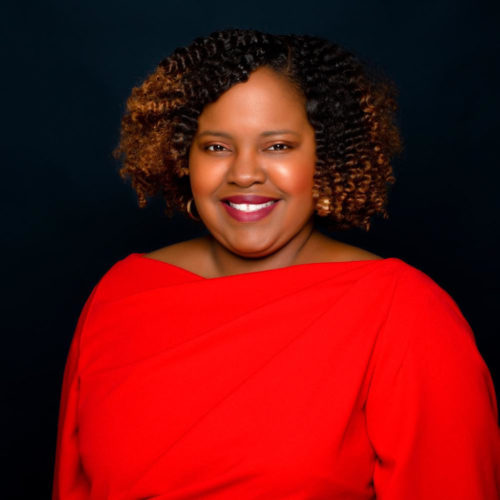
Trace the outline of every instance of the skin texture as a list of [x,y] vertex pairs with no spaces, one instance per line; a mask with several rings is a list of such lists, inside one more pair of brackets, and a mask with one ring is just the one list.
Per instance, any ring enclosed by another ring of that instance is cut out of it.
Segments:
[[[205,277],[216,277],[277,268],[301,263],[343,260],[363,260],[378,257],[368,252],[336,242],[316,231],[313,226],[314,203],[312,193],[316,156],[315,133],[307,118],[304,98],[286,78],[269,68],[262,67],[253,72],[247,82],[237,84],[224,93],[217,101],[205,107],[198,120],[198,129],[191,145],[189,157],[189,171],[191,187],[197,212],[211,235],[167,247],[147,255],[185,268]],[[273,211],[261,220],[253,222],[238,222],[229,215],[221,201],[223,197],[246,194],[260,195],[280,199]]]

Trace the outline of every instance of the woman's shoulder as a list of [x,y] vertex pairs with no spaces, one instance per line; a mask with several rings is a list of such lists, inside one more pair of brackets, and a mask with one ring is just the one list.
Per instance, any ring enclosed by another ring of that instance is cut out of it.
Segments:
[[[167,284],[171,282],[176,283],[176,277],[186,279],[186,271],[190,271],[190,262],[196,261],[197,257],[201,258],[202,254],[199,249],[200,243],[194,240],[189,240],[170,245],[147,253],[131,253],[113,263],[102,276],[94,288],[93,295],[94,302],[113,300]],[[195,270],[191,270],[192,274],[196,274]]]
[[372,260],[382,260],[382,257],[362,248],[334,239],[317,231],[310,237],[309,248],[304,258],[306,262],[346,262]]
[[365,278],[371,280],[374,285],[384,283],[394,285],[394,297],[407,304],[417,304],[440,303],[455,308],[456,304],[447,292],[432,278],[425,272],[402,259],[395,257],[384,258],[365,249],[335,240],[321,235],[318,239],[318,247],[322,251],[318,254],[323,262],[359,262],[368,261],[371,265],[366,267],[366,274]]
[[144,257],[186,269],[196,273],[195,267],[203,265],[209,254],[209,246],[207,237],[200,237],[183,241],[168,245],[144,254]]

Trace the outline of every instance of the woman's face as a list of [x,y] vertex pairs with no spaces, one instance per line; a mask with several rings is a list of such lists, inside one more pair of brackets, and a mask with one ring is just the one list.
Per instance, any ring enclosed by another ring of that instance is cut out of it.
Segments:
[[189,165],[191,187],[197,211],[209,231],[218,242],[233,253],[246,258],[264,257],[278,251],[300,235],[311,229],[314,206],[312,192],[316,159],[314,130],[307,119],[304,99],[287,79],[268,68],[260,68],[251,74],[247,82],[237,84],[224,93],[217,101],[206,106],[198,120],[198,129],[190,148]]

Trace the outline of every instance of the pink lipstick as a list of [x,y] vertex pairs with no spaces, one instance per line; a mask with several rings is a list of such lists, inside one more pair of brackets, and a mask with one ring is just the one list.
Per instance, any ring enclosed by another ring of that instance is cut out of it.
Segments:
[[260,220],[268,215],[275,207],[279,199],[269,197],[254,195],[235,195],[224,198],[221,200],[228,214],[236,220],[240,222],[254,222]]

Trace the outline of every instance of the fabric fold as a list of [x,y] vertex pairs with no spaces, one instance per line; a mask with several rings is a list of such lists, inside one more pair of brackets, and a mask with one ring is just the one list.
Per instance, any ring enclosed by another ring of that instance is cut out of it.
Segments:
[[[129,499],[146,498],[173,499],[198,498],[283,499],[344,498],[354,499],[391,498],[391,489],[410,492],[385,476],[387,468],[377,469],[381,457],[398,461],[397,450],[404,461],[410,453],[413,465],[429,459],[414,441],[401,437],[396,444],[384,421],[389,418],[395,427],[401,417],[389,404],[393,363],[419,339],[428,339],[431,356],[456,369],[456,358],[471,359],[470,367],[490,376],[473,340],[468,325],[449,296],[423,274],[397,259],[303,265],[208,280],[174,266],[133,254],[114,266],[99,283],[79,323],[79,353],[71,355],[65,385],[68,391],[78,391],[77,407],[61,414],[60,429],[74,429],[78,436],[78,459],[89,483],[87,498],[61,494],[56,498]],[[476,397],[485,423],[475,428],[494,437],[482,453],[490,468],[498,467],[500,444],[492,386],[478,384]],[[401,359],[406,380],[413,380],[408,393],[395,392],[398,398],[417,396],[424,406],[414,409],[424,416],[427,399],[435,404],[435,397],[422,398],[422,387],[429,392],[426,373],[433,368],[418,348],[419,358]],[[490,491],[498,489],[497,471],[486,473]],[[412,472],[399,465],[393,471],[411,484]],[[447,438],[434,435],[431,423],[422,440]],[[79,474],[60,465],[55,481],[63,474]],[[423,330],[415,313],[415,300],[425,321]],[[434,488],[441,494],[438,498],[451,487],[448,483]],[[466,428],[475,415],[465,415],[462,428]],[[435,457],[457,460],[441,451]],[[384,403],[392,413],[384,416]],[[441,418],[446,418],[446,407],[442,408]]]

